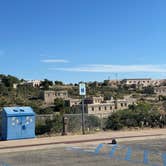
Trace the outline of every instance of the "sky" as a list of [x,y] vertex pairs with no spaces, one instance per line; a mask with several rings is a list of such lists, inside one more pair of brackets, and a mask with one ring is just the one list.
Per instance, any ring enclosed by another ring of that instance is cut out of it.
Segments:
[[12,75],[29,80],[34,79],[40,79],[59,80],[68,83],[76,83],[82,81],[102,81],[108,79],[139,78],[146,78],[161,79],[166,77],[166,9],[166,0],[0,0],[0,74]]

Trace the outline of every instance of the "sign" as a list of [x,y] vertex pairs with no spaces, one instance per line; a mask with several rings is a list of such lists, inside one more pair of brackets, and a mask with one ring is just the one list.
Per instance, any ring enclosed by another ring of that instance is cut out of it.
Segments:
[[79,86],[79,94],[82,95],[86,95],[86,90],[85,83],[80,83]]

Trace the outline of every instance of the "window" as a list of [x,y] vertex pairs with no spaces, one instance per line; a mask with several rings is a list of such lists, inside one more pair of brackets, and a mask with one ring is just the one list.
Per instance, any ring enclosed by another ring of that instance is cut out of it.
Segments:
[[92,107],[92,111],[94,111],[94,107]]
[[105,110],[107,110],[107,107],[105,105]]
[[101,111],[101,107],[99,107],[99,111]]

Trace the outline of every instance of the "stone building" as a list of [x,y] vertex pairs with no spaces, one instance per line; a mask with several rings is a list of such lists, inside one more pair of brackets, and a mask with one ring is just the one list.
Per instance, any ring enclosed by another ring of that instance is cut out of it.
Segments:
[[70,98],[70,99],[65,100],[65,105],[69,107],[71,107],[79,105],[81,103],[81,99],[74,99]]
[[130,85],[143,86],[141,87],[154,86],[160,86],[162,84],[163,80],[153,80],[149,78],[144,78],[140,79],[125,79],[121,81],[122,84],[130,86]]
[[104,98],[100,96],[101,97],[94,97],[86,98],[84,101],[85,104],[96,104],[104,102]]
[[28,86],[28,84],[33,86],[34,87],[40,87],[41,83],[41,80],[29,80],[24,83],[27,84]]
[[149,78],[145,79],[147,78],[144,78],[140,79],[125,79],[121,81],[122,84],[127,85],[142,85],[144,87],[151,85],[151,79]]
[[155,87],[154,89],[154,93],[156,93],[158,95],[166,96],[166,86],[163,86],[159,87]]
[[164,80],[151,80],[151,86],[161,86]]
[[86,113],[100,117],[107,117],[113,112],[117,110],[120,110],[127,109],[129,105],[136,104],[136,100],[132,98],[117,100],[111,99],[113,100],[108,100],[104,101],[102,97],[93,97],[92,100],[94,100],[90,103],[86,103],[85,101],[85,111]]
[[114,110],[115,112],[115,103],[101,103],[97,104],[86,104],[85,107],[85,112],[91,115],[94,115],[100,117],[106,117],[110,115]]
[[57,98],[61,98],[65,100],[66,99],[68,99],[68,92],[66,91],[42,91],[41,94],[41,99],[43,99],[46,104],[53,104],[55,99]]

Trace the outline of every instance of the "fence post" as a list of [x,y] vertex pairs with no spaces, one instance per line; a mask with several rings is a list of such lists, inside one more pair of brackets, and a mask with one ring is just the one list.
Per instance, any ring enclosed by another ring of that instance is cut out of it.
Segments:
[[63,122],[63,128],[62,135],[67,135],[67,131],[68,119],[67,117],[63,117],[62,124]]

